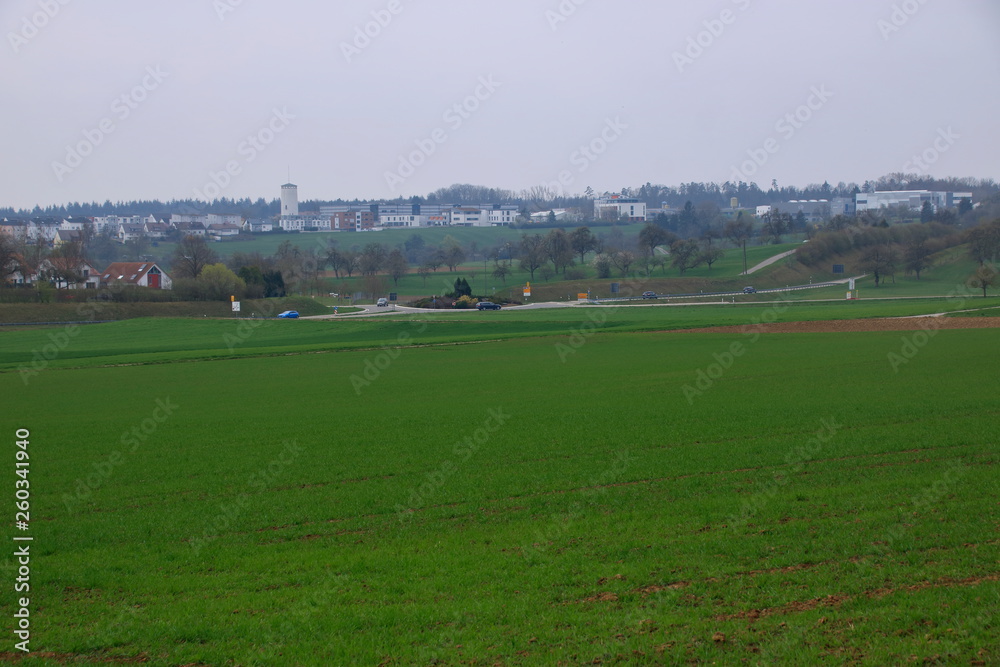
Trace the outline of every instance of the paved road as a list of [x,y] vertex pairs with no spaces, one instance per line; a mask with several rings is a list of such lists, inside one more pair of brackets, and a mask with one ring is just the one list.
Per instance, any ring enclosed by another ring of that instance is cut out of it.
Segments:
[[740,275],[750,275],[785,258],[794,254],[797,250],[791,250],[772,257],[764,261],[749,269],[746,273]]
[[[363,308],[362,312],[339,315],[328,314],[324,315],[303,317],[299,319],[318,320],[339,319],[363,317],[374,317],[395,314],[456,314],[479,312],[475,309],[443,309],[435,310],[431,309],[415,308],[399,305],[390,308],[380,307],[374,304],[355,304],[354,307]],[[504,306],[502,310],[529,310],[574,307],[578,302],[541,302],[515,306]]]

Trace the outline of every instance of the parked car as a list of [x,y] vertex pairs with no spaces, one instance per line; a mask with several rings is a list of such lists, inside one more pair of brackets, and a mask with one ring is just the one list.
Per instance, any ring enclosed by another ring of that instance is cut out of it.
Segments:
[[655,292],[651,291],[646,291],[642,293],[642,298],[647,299],[653,299],[657,298],[657,294]]
[[744,294],[751,294],[756,293],[756,289],[752,286],[748,286],[743,289]]
[[299,318],[299,314],[297,311],[289,310],[278,314],[277,317],[280,318],[296,319]]
[[377,307],[386,307],[390,304],[387,298],[379,298],[377,301]]
[[502,308],[500,304],[489,302],[481,302],[476,305],[478,310],[499,310]]

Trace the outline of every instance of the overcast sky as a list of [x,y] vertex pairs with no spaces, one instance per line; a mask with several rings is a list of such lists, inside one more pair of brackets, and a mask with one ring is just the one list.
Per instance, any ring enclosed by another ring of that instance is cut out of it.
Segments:
[[696,181],[755,180],[760,186],[857,181],[903,170],[933,175],[1000,178],[997,119],[1000,108],[1000,4],[993,0],[717,0],[694,2],[639,0],[509,0],[485,3],[454,0],[365,0],[333,3],[314,0],[178,0],[153,4],[126,0],[2,0],[0,75],[4,90],[0,205],[19,207],[89,201],[225,196],[275,198],[291,173],[302,199],[375,198],[421,195],[456,182],[521,190],[544,184],[571,192]]

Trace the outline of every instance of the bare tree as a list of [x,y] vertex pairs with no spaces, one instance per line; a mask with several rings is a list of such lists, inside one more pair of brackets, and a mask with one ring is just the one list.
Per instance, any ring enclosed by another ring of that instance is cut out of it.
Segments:
[[506,285],[506,279],[511,272],[510,268],[503,264],[499,264],[494,270],[492,274],[494,278],[501,279],[504,285]]
[[906,271],[915,273],[917,279],[920,280],[921,272],[931,267],[933,263],[930,258],[931,252],[922,239],[919,239],[912,242],[906,247],[904,256],[905,268]]
[[426,282],[427,278],[431,271],[430,267],[426,265],[422,265],[417,269],[417,273],[423,280],[423,286],[426,287]]
[[559,274],[560,268],[564,274],[566,269],[573,261],[574,251],[570,241],[570,238],[563,229],[554,229],[549,233],[545,239],[545,250],[548,257],[552,262],[554,270]]
[[682,241],[676,241],[671,247],[672,265],[679,270],[680,275],[683,276],[687,270],[696,267],[700,262],[700,249],[698,243],[693,239],[689,239]]
[[868,248],[863,254],[861,258],[861,267],[865,272],[873,274],[875,282],[875,286],[879,287],[885,275],[894,275],[897,259],[895,251],[890,246],[880,244]]
[[742,211],[737,219],[726,223],[723,232],[727,239],[743,250],[743,275],[748,272],[746,246],[753,233],[753,226],[751,222],[742,218]]
[[676,240],[676,236],[663,228],[653,223],[647,223],[644,228],[640,231],[638,238],[639,247],[652,257],[657,247],[671,244]]
[[64,285],[68,288],[77,284],[83,280],[82,270],[84,261],[81,244],[74,242],[62,244],[51,253],[48,262],[52,272],[52,277],[56,282],[56,286]]
[[398,249],[394,249],[389,255],[387,261],[387,266],[390,277],[393,279],[394,285],[398,285],[399,279],[408,273],[409,267],[404,254]]
[[[217,263],[218,259],[215,252],[210,248],[204,238],[200,236],[189,235],[182,238],[175,250],[172,257],[172,264],[175,276],[179,278],[196,278],[207,265]],[[287,240],[286,244],[291,245]]]
[[596,244],[596,240],[589,228],[584,226],[576,229],[570,234],[570,243],[573,250],[580,258],[580,264],[584,263],[587,253],[595,249]]
[[360,267],[363,275],[375,275],[385,267],[388,258],[388,254],[385,247],[380,242],[375,242],[366,244],[360,256]]
[[705,263],[708,267],[710,271],[713,264],[724,256],[725,252],[720,248],[707,244],[702,247],[699,257],[699,263]]
[[973,288],[982,289],[984,298],[987,298],[987,289],[998,284],[998,273],[995,266],[987,263],[977,268],[975,272],[968,281],[968,285]]
[[520,265],[521,269],[530,273],[531,280],[535,279],[535,273],[546,261],[544,242],[542,238],[538,233],[530,236],[526,235],[522,238],[521,245],[521,254]]
[[609,254],[610,260],[621,273],[622,277],[627,277],[627,276],[632,265],[635,261],[635,254],[627,250],[619,250]]
[[17,245],[14,239],[10,235],[0,232],[0,290],[5,287],[9,278],[18,271],[18,260]]

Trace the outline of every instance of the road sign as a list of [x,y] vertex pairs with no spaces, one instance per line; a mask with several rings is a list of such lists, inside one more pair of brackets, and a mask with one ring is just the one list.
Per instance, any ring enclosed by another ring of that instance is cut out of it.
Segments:
[[531,293],[530,288],[524,288],[523,292],[523,296],[526,297],[531,297]]
[[237,313],[241,311],[241,302],[237,301],[233,301],[232,304],[232,312]]
[[841,264],[837,264],[833,265],[833,273],[836,274],[841,274],[845,273],[845,265]]
[[612,294],[616,294],[620,293],[620,283],[612,283],[611,286],[611,292]]
[[850,291],[854,291],[856,288],[856,283],[854,278],[849,279],[849,287]]
[[389,300],[394,302],[398,300],[397,295],[398,297],[397,293],[390,293],[389,298]]

